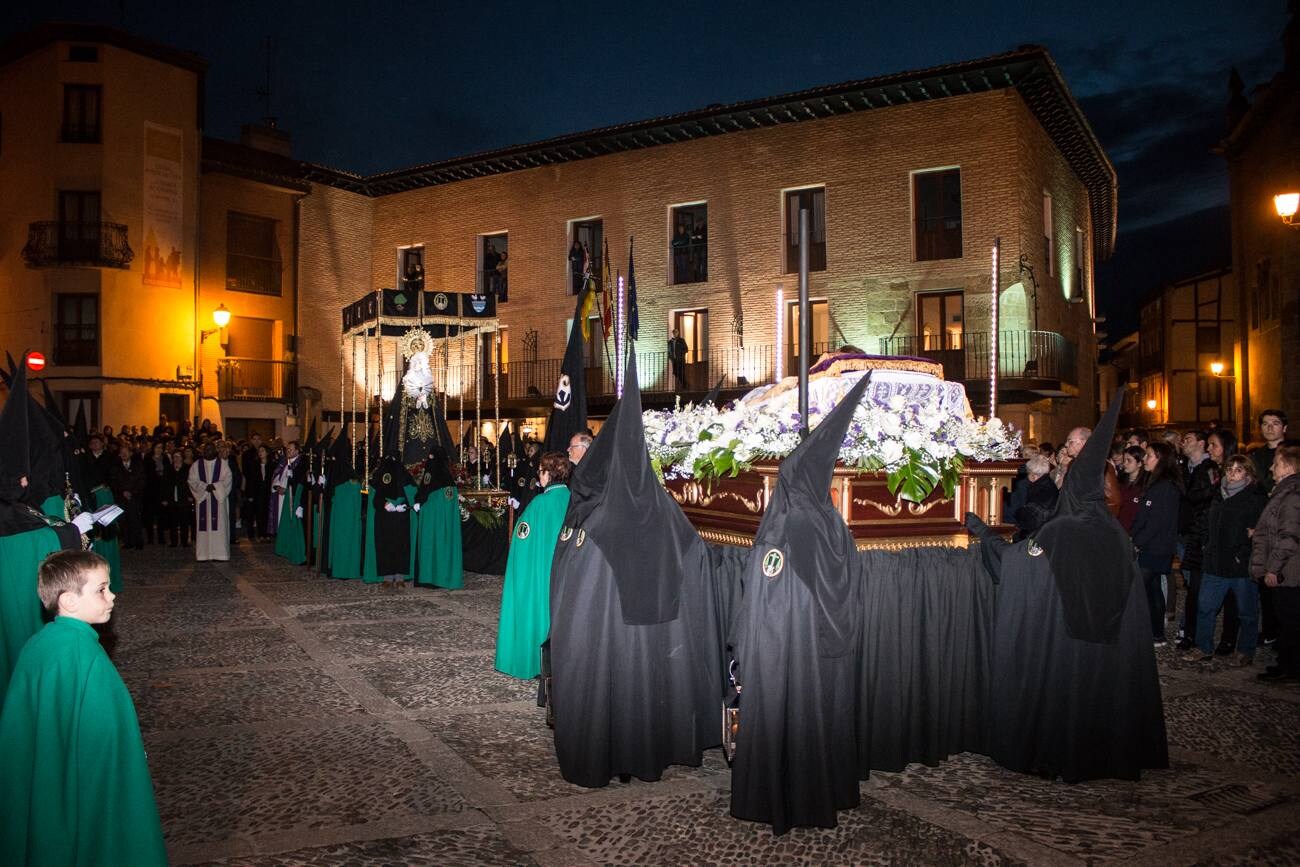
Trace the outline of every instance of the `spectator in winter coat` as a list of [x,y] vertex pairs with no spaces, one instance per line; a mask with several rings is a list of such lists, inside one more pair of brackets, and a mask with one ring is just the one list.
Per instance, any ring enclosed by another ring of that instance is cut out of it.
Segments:
[[1131,532],[1148,598],[1154,642],[1157,647],[1165,646],[1164,626],[1166,603],[1161,580],[1169,574],[1176,551],[1179,504],[1182,493],[1181,473],[1174,450],[1165,442],[1152,442],[1146,447],[1143,466],[1149,475],[1147,486],[1141,495]]
[[1247,456],[1235,455],[1227,460],[1215,497],[1206,511],[1202,536],[1200,592],[1197,612],[1196,639],[1197,649],[1187,654],[1184,660],[1207,662],[1212,660],[1214,622],[1224,597],[1230,593],[1236,597],[1239,614],[1238,650],[1232,657],[1233,665],[1244,666],[1252,663],[1258,636],[1258,587],[1250,576],[1251,534],[1267,502],[1267,498],[1258,486],[1254,464]]
[[1278,664],[1265,670],[1258,678],[1269,682],[1300,679],[1300,476],[1295,475],[1300,466],[1300,446],[1279,445],[1275,450],[1271,468],[1274,485],[1267,504],[1257,523],[1253,537],[1250,570],[1251,576],[1263,583],[1263,592],[1272,594],[1276,619]]

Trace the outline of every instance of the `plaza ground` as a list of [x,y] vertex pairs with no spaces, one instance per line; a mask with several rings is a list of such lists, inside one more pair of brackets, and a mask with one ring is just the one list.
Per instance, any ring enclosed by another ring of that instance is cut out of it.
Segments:
[[107,644],[137,704],[171,858],[175,864],[275,865],[916,864],[1294,865],[1300,862],[1300,684],[1264,685],[1254,679],[1273,653],[1262,649],[1253,669],[1183,664],[1171,646],[1158,652],[1172,765],[1135,783],[1112,781],[1070,786],[1007,772],[981,756],[959,755],[934,768],[916,765],[901,773],[879,773],[861,784],[862,807],[842,813],[836,830],[799,829],[783,836],[728,816],[729,771],[718,750],[709,751],[701,768],[671,768],[662,781],[583,789],[561,779],[534,687],[493,672],[492,662],[502,578],[467,574],[465,590],[376,591],[359,583],[320,578],[244,541],[227,564],[195,564],[189,551],[156,547],[123,554],[126,582]]

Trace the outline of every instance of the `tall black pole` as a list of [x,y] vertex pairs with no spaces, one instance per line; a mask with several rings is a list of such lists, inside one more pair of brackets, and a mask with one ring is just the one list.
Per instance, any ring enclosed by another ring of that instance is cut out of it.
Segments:
[[809,398],[809,360],[812,342],[811,315],[808,284],[809,268],[809,224],[810,214],[808,208],[801,208],[799,216],[799,260],[798,285],[800,322],[799,327],[799,405],[801,438],[808,436]]

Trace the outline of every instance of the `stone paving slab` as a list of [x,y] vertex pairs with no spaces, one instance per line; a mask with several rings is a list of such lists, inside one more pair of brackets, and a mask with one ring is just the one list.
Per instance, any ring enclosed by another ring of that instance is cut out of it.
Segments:
[[246,857],[210,862],[225,867],[348,867],[391,867],[395,865],[427,865],[441,867],[524,867],[538,863],[525,852],[511,845],[493,825],[476,827],[310,848],[270,855]]
[[115,605],[113,617],[114,630],[125,643],[141,635],[155,636],[160,634],[208,629],[265,628],[274,626],[270,618],[257,606],[242,598],[222,599],[204,597],[205,601],[162,602],[127,598]]
[[[872,774],[878,784],[900,787],[910,795],[976,816],[984,822],[1037,841],[1063,853],[1090,860],[1127,858],[1142,850],[1223,825],[1233,820],[1233,813],[1197,796],[1219,790],[1225,782],[1220,772],[1173,761],[1169,770],[1145,772],[1139,782],[1104,780],[1071,785],[1010,772],[985,757],[963,753],[934,768],[914,764],[899,774]],[[1267,801],[1282,794],[1268,784],[1250,784],[1251,794]]]
[[452,658],[424,658],[390,662],[361,664],[355,667],[375,688],[402,707],[412,710],[531,700],[536,698],[536,682],[520,681],[497,672],[492,668],[494,652],[481,652]]
[[464,799],[432,773],[383,723],[361,722],[323,730],[226,733],[177,741],[145,739],[167,843],[185,844],[292,829],[362,824],[398,813],[425,815],[465,809]]
[[343,659],[385,659],[408,654],[458,654],[495,648],[496,633],[482,625],[457,618],[417,622],[400,621],[316,626],[311,628],[312,634]]
[[280,627],[231,631],[176,632],[137,640],[120,634],[113,659],[122,673],[141,671],[156,672],[164,670],[257,665],[291,665],[306,662],[309,657]]
[[385,592],[377,585],[368,585],[358,580],[347,581],[322,578],[314,578],[310,580],[282,581],[257,585],[259,590],[274,601],[282,605],[319,604],[349,600],[361,600],[372,599]]
[[1239,765],[1300,779],[1300,707],[1276,700],[1271,696],[1226,689],[1218,689],[1180,697],[1166,702],[1165,707],[1170,745],[1205,753]]
[[126,677],[127,684],[133,694],[142,729],[146,731],[247,724],[285,719],[331,717],[366,714],[363,706],[319,668],[292,668],[271,671],[176,673],[159,673],[151,677]]
[[815,865],[826,864],[883,865],[1002,865],[1019,863],[989,847],[868,799],[856,810],[842,813],[835,829],[797,829],[775,838],[768,826],[735,820],[729,814],[729,792],[709,790],[664,798],[649,797],[642,800],[560,812],[551,816],[550,827],[594,863],[610,865]]
[[295,604],[282,606],[286,612],[303,624],[309,624],[342,621],[413,619],[450,616],[451,611],[427,595],[402,592],[390,596],[316,604]]

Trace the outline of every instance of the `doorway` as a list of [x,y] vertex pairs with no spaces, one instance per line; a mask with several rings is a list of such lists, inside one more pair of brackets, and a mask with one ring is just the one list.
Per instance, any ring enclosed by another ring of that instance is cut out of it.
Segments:
[[678,355],[674,358],[673,338],[670,332],[667,372],[670,376],[672,385],[679,391],[700,390],[709,388],[708,351],[708,309],[695,309],[672,312],[672,328],[684,344],[684,353],[681,344],[677,344]]

